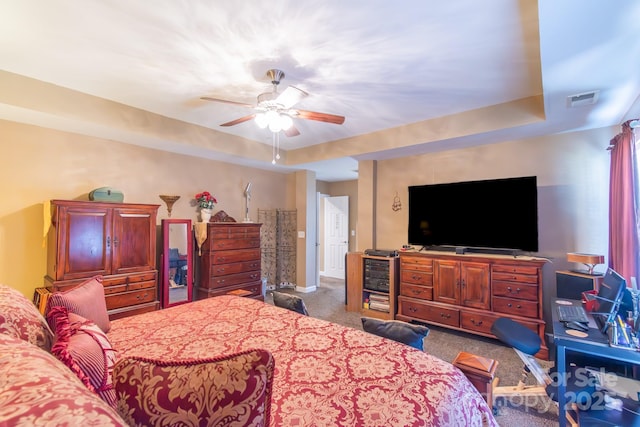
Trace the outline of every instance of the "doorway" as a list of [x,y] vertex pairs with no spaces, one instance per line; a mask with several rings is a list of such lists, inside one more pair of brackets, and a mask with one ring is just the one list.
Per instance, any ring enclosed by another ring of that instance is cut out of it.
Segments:
[[345,256],[348,250],[349,228],[349,196],[324,197],[324,275],[328,277],[344,279],[345,275]]

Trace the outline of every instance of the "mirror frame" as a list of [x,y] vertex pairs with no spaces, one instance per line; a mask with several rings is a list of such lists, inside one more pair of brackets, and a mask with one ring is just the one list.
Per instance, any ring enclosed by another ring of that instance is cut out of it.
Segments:
[[[193,270],[194,266],[193,259],[193,242],[192,221],[189,219],[162,219],[162,239],[163,239],[162,254],[161,287],[163,308],[167,308],[173,306],[191,302],[193,297]],[[171,303],[169,298],[170,290],[170,285],[169,281],[170,273],[169,245],[170,225],[184,224],[186,231],[187,257],[187,299],[185,300]]]

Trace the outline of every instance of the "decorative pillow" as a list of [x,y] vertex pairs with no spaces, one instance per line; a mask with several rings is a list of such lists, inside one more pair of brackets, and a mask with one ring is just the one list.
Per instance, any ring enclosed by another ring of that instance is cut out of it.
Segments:
[[65,307],[70,311],[92,321],[101,328],[103,332],[107,333],[110,329],[110,323],[107,311],[103,285],[101,276],[95,276],[76,287],[70,290],[62,292],[56,292],[51,295],[47,303],[47,312],[50,307],[61,306]]
[[37,425],[46,426],[127,426],[115,410],[86,388],[73,373],[49,353],[38,347],[23,340],[8,335],[0,334],[0,370],[1,374],[0,385],[0,426],[30,426]]
[[280,292],[272,292],[274,303],[274,305],[280,307],[285,308],[289,310],[297,312],[304,315],[309,315],[305,304],[303,299],[296,295]]
[[55,340],[51,350],[52,354],[69,367],[88,388],[96,393],[111,406],[115,408],[115,393],[112,382],[112,372],[115,361],[115,351],[112,347],[105,333],[94,323],[74,313],[69,313],[66,307],[50,307],[47,318],[55,334]]
[[40,347],[47,351],[50,351],[53,339],[53,335],[46,321],[35,305],[20,292],[8,286],[0,284],[0,333],[7,334],[31,343]]
[[117,362],[113,375],[117,399],[117,408],[124,420],[131,425],[160,426],[174,425],[243,426],[265,426],[269,424],[273,374],[275,363],[271,354],[265,350],[257,349],[219,357],[200,360],[164,361],[133,357],[125,358]]
[[361,317],[363,330],[369,333],[396,341],[413,347],[421,351],[424,349],[423,344],[424,338],[429,334],[429,328],[422,325],[418,325],[396,320],[383,320],[366,317]]

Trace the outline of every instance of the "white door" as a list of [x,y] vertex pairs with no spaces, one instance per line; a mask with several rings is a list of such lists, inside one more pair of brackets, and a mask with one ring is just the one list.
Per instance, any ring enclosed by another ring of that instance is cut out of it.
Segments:
[[348,196],[325,197],[324,221],[325,243],[325,253],[324,272],[325,276],[344,279],[345,275],[345,256],[348,249],[348,235],[349,231],[348,214],[349,200]]

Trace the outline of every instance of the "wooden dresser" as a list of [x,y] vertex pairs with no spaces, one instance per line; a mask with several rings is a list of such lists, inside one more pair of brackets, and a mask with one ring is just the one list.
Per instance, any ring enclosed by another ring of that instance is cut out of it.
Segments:
[[260,224],[246,223],[220,223],[207,223],[207,238],[202,245],[202,254],[200,258],[200,279],[197,285],[196,296],[199,299],[228,294],[235,294],[259,299],[263,299],[261,273]]
[[54,292],[67,290],[96,275],[102,275],[109,318],[114,319],[159,309],[156,260],[156,218],[159,205],[58,200],[51,200],[51,227],[48,234],[47,274],[45,278],[45,286]]
[[400,256],[400,278],[397,319],[408,321],[415,320],[436,324],[444,327],[495,338],[491,333],[493,322],[500,317],[508,317],[524,325],[540,336],[542,344],[538,357],[548,360],[548,350],[545,337],[545,323],[543,319],[542,268],[547,260],[539,258],[473,254],[458,255],[439,252],[402,252]]

